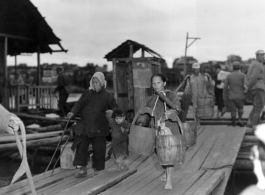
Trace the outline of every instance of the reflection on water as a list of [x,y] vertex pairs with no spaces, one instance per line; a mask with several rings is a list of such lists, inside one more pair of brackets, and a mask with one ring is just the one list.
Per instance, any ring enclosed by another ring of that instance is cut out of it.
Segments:
[[76,101],[80,98],[82,94],[80,93],[73,93],[69,94],[69,96],[67,100],[67,102],[72,102]]

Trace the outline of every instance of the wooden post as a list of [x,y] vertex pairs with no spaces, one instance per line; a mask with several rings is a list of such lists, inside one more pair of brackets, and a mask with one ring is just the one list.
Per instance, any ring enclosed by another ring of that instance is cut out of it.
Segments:
[[40,75],[41,77],[40,72],[40,46],[37,46],[37,81],[36,82],[38,87],[40,84]]
[[[37,49],[37,80],[36,82],[37,86],[40,86],[40,82],[41,84],[40,79],[41,74],[40,71],[41,73],[40,68],[40,46],[38,46]],[[36,97],[35,101],[37,105],[38,104],[40,103],[40,97],[38,91],[39,93],[39,89],[36,90],[36,95],[35,99]],[[35,107],[37,108],[37,109],[41,107],[39,105]]]
[[144,58],[145,56],[144,49],[142,47],[141,52],[141,57]]
[[7,77],[7,59],[6,61],[7,54],[8,38],[6,37],[1,37],[0,40],[0,95],[1,102],[5,108],[9,109],[7,89],[8,78]]
[[133,45],[131,44],[129,44],[129,58],[133,58]]
[[186,60],[187,56],[188,40],[188,32],[186,36],[185,51],[184,61],[183,70],[183,78],[186,76],[187,70]]
[[17,73],[17,55],[14,56],[15,60],[15,73]]
[[116,65],[116,59],[114,58],[112,59],[113,65],[113,83],[114,93],[114,97],[116,100],[117,101],[118,101],[118,97],[117,84],[116,82],[117,80]]

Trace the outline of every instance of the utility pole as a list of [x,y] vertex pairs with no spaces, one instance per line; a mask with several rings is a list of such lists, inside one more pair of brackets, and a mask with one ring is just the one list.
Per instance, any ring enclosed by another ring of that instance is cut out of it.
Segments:
[[[184,62],[184,66],[183,70],[184,74],[183,76],[185,77],[187,73],[187,63],[186,65],[187,61],[186,59],[187,57],[187,51],[188,47],[189,47],[197,40],[201,38],[195,37],[189,37],[188,32],[186,38],[185,51]],[[189,38],[190,39],[194,40],[189,44],[188,43]]]

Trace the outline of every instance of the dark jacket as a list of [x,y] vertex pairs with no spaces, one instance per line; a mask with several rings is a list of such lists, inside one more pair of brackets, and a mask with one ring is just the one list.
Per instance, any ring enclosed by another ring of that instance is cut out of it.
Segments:
[[[106,115],[106,117],[109,123],[109,125],[111,128],[112,143],[117,143],[125,141],[127,141],[129,129],[130,129],[130,122],[129,124],[126,120],[121,124],[117,124],[115,120],[115,119],[108,115]],[[125,129],[125,130],[123,133],[121,128]]]
[[76,134],[79,135],[83,134],[89,136],[89,137],[102,136],[107,136],[109,133],[109,125],[107,120],[105,116],[107,110],[112,109],[112,110],[118,107],[118,106],[115,99],[109,92],[104,89],[100,90],[102,91],[97,92],[93,90],[88,90],[84,92],[78,101],[71,110],[75,117],[78,113],[80,113],[81,119],[76,126],[75,131]]
[[65,87],[69,84],[67,77],[64,73],[60,73],[58,76],[57,81],[57,87],[55,88],[55,92],[59,91],[59,95],[63,95],[68,94],[68,93]]
[[265,83],[264,72],[264,68],[262,64],[259,61],[255,60],[254,60],[249,67],[247,74],[248,82],[248,90],[259,89],[265,90]]
[[244,100],[246,95],[244,92],[247,87],[247,78],[245,74],[239,71],[235,71],[226,77],[228,78],[226,78],[223,90],[223,94],[224,100]]

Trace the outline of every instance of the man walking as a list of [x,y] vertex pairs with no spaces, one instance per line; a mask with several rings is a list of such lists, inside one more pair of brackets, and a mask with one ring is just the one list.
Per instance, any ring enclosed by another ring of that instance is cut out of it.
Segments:
[[247,78],[245,74],[240,71],[240,63],[236,61],[232,63],[233,67],[233,72],[227,76],[227,77],[224,84],[223,93],[223,98],[227,105],[229,109],[228,109],[231,113],[232,125],[236,127],[236,113],[238,109],[238,115],[239,119],[238,121],[238,125],[242,127],[243,125],[241,120],[242,120],[243,111],[244,105],[244,101],[246,96],[247,88]]
[[256,60],[253,61],[250,66],[248,70],[247,76],[248,80],[248,90],[249,96],[253,104],[253,108],[249,116],[247,127],[253,128],[254,127],[258,124],[260,119],[260,115],[262,111],[264,106],[265,86],[264,67],[263,68],[264,54],[264,50],[258,50],[256,53]]
[[66,115],[70,110],[71,109],[67,106],[67,102],[66,104],[69,95],[65,88],[68,84],[68,81],[66,75],[62,72],[62,68],[58,67],[57,66],[56,71],[58,75],[57,84],[57,86],[54,91],[55,94],[58,90],[59,91],[59,95],[58,106],[60,110],[60,115],[61,117],[65,117]]

